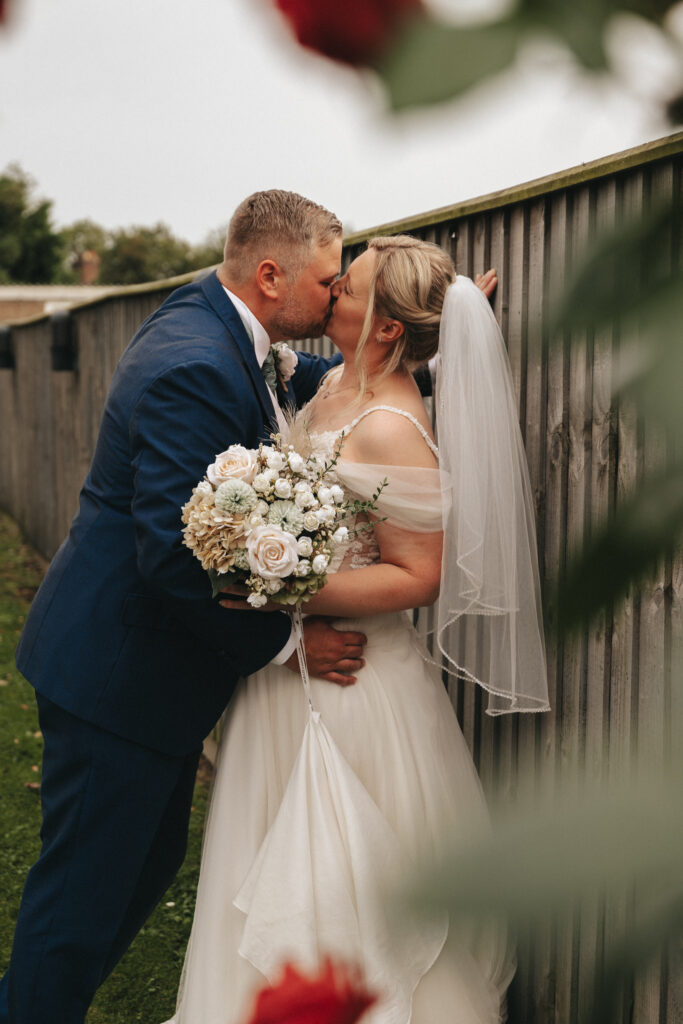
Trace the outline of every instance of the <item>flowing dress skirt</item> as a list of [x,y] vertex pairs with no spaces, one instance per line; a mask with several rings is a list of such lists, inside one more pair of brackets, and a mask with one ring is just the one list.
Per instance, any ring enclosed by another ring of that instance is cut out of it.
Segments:
[[255,990],[277,977],[286,960],[311,970],[328,954],[362,967],[369,987],[384,997],[362,1020],[370,1024],[493,1024],[503,1018],[501,1008],[512,968],[503,930],[488,923],[457,931],[445,919],[401,927],[376,889],[408,867],[427,866],[445,839],[473,837],[488,829],[487,811],[473,763],[438,672],[425,661],[407,613],[344,620],[343,626],[367,633],[366,663],[351,688],[312,679],[314,714],[310,712],[300,678],[287,669],[272,665],[243,681],[226,713],[205,838],[195,916],[173,1024],[245,1024]]

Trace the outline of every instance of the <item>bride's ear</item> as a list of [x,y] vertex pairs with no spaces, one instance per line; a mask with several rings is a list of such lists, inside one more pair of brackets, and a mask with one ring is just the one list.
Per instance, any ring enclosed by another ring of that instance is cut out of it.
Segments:
[[400,321],[385,319],[379,328],[376,333],[376,341],[380,344],[392,344],[398,340],[404,333],[404,326]]

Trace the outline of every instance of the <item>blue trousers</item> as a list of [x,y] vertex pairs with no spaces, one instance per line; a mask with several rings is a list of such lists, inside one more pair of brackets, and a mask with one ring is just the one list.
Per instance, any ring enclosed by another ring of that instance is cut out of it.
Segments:
[[184,859],[193,788],[200,751],[185,757],[171,757],[127,741],[75,717],[38,695],[38,708],[44,747],[41,792],[42,805],[41,854],[28,874],[17,921],[9,969],[0,982],[0,1024],[82,1024],[96,991],[117,963],[173,879]]

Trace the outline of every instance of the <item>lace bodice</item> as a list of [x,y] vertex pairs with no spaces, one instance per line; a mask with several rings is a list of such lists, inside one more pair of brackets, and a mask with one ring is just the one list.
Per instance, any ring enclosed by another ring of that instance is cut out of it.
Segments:
[[[329,572],[338,572],[364,568],[381,561],[381,557],[374,531],[368,524],[367,516],[356,516],[346,522],[351,536],[347,543],[338,546],[330,563]],[[367,409],[345,426],[336,430],[313,432],[308,433],[312,452],[322,461],[331,461],[334,455],[342,435],[347,436],[367,416],[376,411],[386,411],[400,415],[409,420],[421,434],[431,451],[438,459],[438,449],[425,429],[414,416],[405,410],[386,405],[378,405]],[[345,478],[343,461],[338,464],[340,481],[345,491],[345,497],[350,500],[368,500],[385,475],[378,473],[376,480],[370,485],[360,489]]]

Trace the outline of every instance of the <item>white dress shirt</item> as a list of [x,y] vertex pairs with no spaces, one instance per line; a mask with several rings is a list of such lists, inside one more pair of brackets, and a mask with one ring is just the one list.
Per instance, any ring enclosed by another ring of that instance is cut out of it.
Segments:
[[[236,295],[223,285],[224,290],[238,313],[247,333],[252,340],[257,361],[261,367],[267,356],[270,349],[270,339],[264,327],[244,302]],[[281,650],[271,661],[276,664],[284,664],[289,658],[296,648],[298,637],[298,629],[293,622],[289,640]],[[282,432],[287,432],[288,428],[285,418],[274,391],[269,388],[279,428]]]
[[[261,368],[270,350],[270,339],[265,329],[245,303],[236,295],[223,285],[224,290],[236,309],[248,334],[252,340],[257,361]],[[275,392],[269,386],[269,391],[271,395],[279,429],[284,433],[288,432],[287,424]]]

